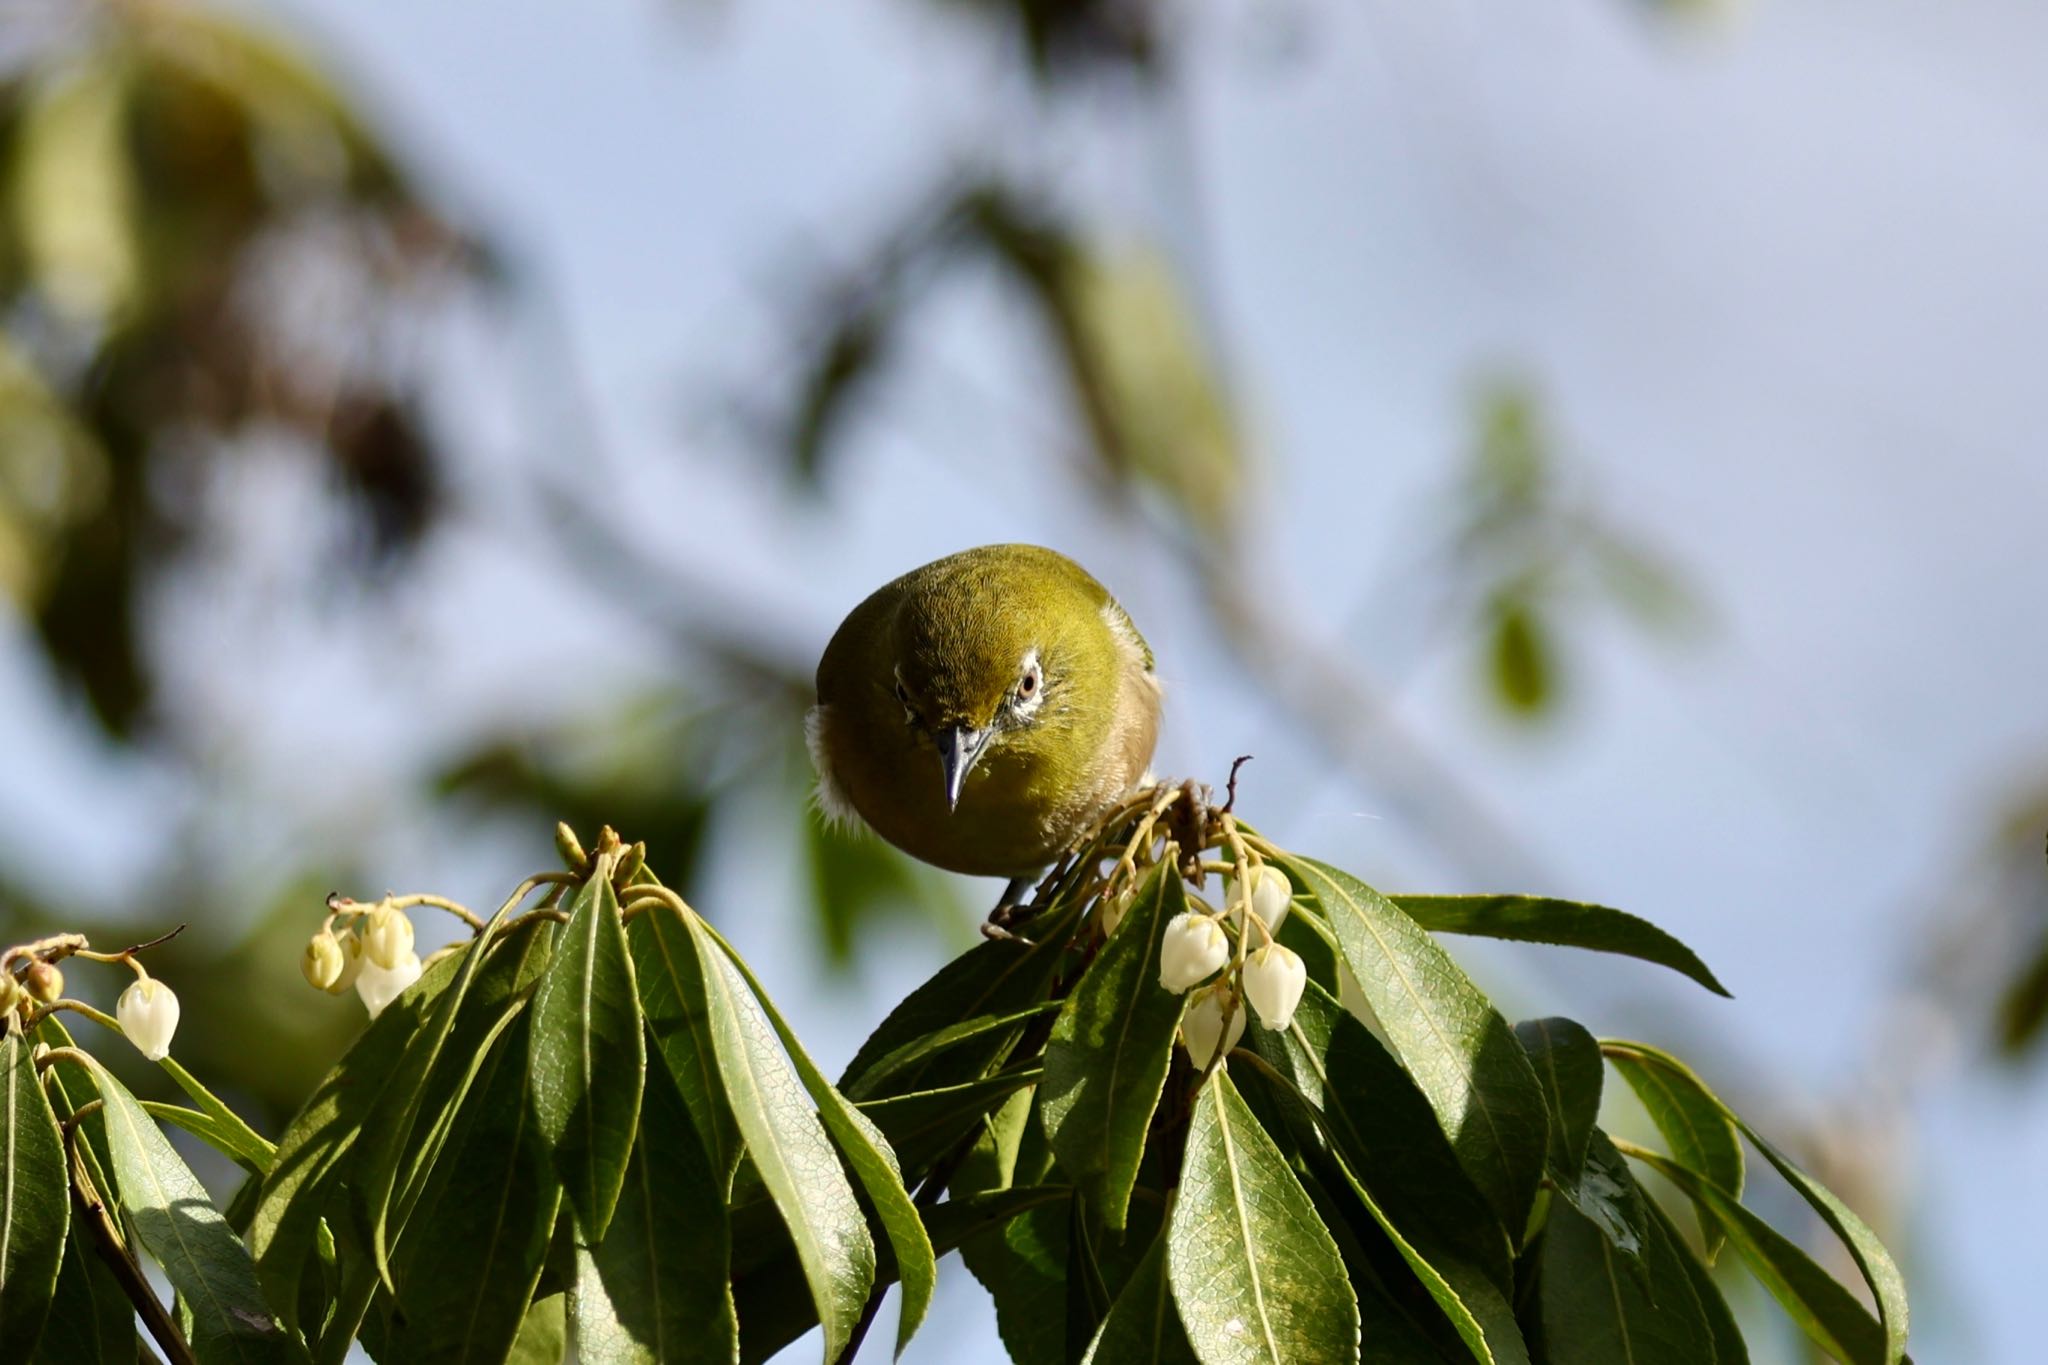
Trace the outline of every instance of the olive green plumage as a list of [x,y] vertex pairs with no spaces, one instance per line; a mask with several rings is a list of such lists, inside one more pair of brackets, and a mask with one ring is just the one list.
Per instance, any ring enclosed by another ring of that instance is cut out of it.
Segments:
[[858,818],[911,855],[951,870],[978,875],[1026,876],[1050,864],[1099,811],[1144,779],[1156,739],[1160,695],[1149,650],[1123,610],[1101,584],[1063,554],[1030,545],[997,545],[968,550],[913,570],[876,591],[852,611],[827,645],[817,672],[818,701],[807,727],[823,805],[834,817]]

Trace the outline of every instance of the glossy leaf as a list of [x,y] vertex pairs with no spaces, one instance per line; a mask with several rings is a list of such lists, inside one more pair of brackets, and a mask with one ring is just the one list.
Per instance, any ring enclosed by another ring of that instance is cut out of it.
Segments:
[[602,1241],[624,1181],[638,1119],[646,1060],[638,997],[624,925],[610,877],[611,863],[603,858],[578,894],[535,994],[528,1085],[541,1136],[586,1240]]
[[1193,1365],[1196,1359],[1168,1284],[1165,1252],[1167,1239],[1163,1235],[1155,1239],[1132,1276],[1116,1298],[1084,1356],[1082,1365],[1138,1365]]
[[1717,994],[1728,996],[1728,991],[1690,948],[1652,923],[1625,912],[1598,905],[1544,897],[1509,895],[1469,895],[1455,896],[1399,894],[1389,898],[1428,930],[1573,947],[1633,957],[1677,971]]
[[1199,1358],[1207,1362],[1346,1361],[1359,1351],[1359,1312],[1337,1247],[1283,1156],[1238,1095],[1226,1068],[1217,1068],[1201,1087],[1189,1124],[1181,1183],[1167,1229],[1167,1274],[1189,1341]]
[[0,1025],[0,1342],[25,1356],[38,1340],[57,1288],[70,1212],[68,1163],[55,1115],[38,1075],[29,1041],[20,1034]]
[[1574,1180],[1557,1182],[1559,1193],[1577,1213],[1592,1223],[1613,1247],[1640,1269],[1640,1261],[1649,1239],[1649,1201],[1637,1185],[1619,1152],[1604,1132],[1596,1128],[1591,1131],[1587,1158]]
[[1683,1262],[1681,1250],[1655,1230],[1650,1233],[1642,1274],[1630,1268],[1599,1228],[1570,1208],[1554,1205],[1544,1231],[1541,1256],[1541,1316],[1551,1358],[1589,1365],[1719,1365],[1712,1333]]
[[[1744,1160],[1737,1129],[1728,1111],[1692,1070],[1677,1058],[1644,1044],[1603,1039],[1602,1052],[1636,1094],[1677,1161],[1738,1200],[1744,1188]],[[1711,1265],[1722,1241],[1718,1224],[1702,1213],[1701,1224],[1707,1259]]]
[[1066,1197],[1054,1203],[1035,1204],[963,1243],[961,1258],[994,1302],[998,1334],[1012,1365],[1065,1365],[1069,1359],[1068,1290],[1071,1209],[1075,1196],[1070,1186]]
[[1397,1055],[1428,1099],[1468,1175],[1490,1201],[1506,1230],[1519,1230],[1526,1222],[1548,1148],[1548,1118],[1543,1093],[1523,1048],[1502,1016],[1419,923],[1359,879],[1311,859],[1290,857],[1283,861],[1297,882],[1313,893]]
[[1150,1123],[1171,1062],[1174,1038],[1187,999],[1160,986],[1160,945],[1165,924],[1188,907],[1183,883],[1172,867],[1162,863],[1145,879],[1123,919],[1074,988],[1057,1017],[1045,1053],[1040,1109],[1045,1131],[1063,1170],[1078,1184],[1096,1216],[1113,1232],[1122,1231]]
[[581,1365],[652,1365],[737,1361],[739,1349],[738,1328],[728,1279],[730,1250],[723,1173],[714,1170],[688,1107],[663,1068],[650,1069],[638,1136],[610,1231],[600,1246],[576,1246],[576,1271],[568,1302]]
[[1645,1198],[1649,1218],[1659,1236],[1675,1251],[1707,1321],[1718,1365],[1749,1365],[1748,1351],[1740,1327],[1712,1275],[1696,1256],[1655,1199]]
[[829,1363],[843,1350],[862,1311],[875,1275],[875,1251],[865,1220],[822,1123],[792,1073],[758,1004],[736,975],[724,968],[724,955],[692,927],[687,937],[698,960],[695,970],[704,983],[713,1045],[726,1098],[747,1152],[787,1226],[824,1331],[824,1356]]
[[1604,1074],[1599,1044],[1584,1027],[1566,1018],[1548,1018],[1519,1022],[1514,1028],[1529,1056],[1545,1094],[1550,1113],[1549,1167],[1554,1177],[1574,1184],[1585,1163],[1587,1147],[1599,1110]]
[[1889,1358],[1886,1330],[1855,1297],[1798,1247],[1729,1194],[1680,1163],[1632,1146],[1626,1153],[1664,1175],[1707,1216],[1714,1220],[1756,1277],[1814,1343],[1848,1365],[1875,1365]]
[[902,1291],[898,1330],[898,1353],[923,1322],[936,1283],[936,1260],[918,1213],[904,1185],[896,1155],[876,1124],[841,1095],[821,1072],[758,981],[730,945],[699,919],[688,917],[690,932],[707,936],[716,946],[699,945],[706,959],[716,956],[738,992],[747,992],[767,1018],[825,1126],[861,1184],[889,1240]]
[[106,1138],[122,1209],[139,1242],[159,1264],[190,1315],[188,1333],[192,1347],[203,1362],[302,1362],[306,1355],[266,1303],[251,1256],[204,1190],[133,1096],[103,1068],[94,1063],[94,1077],[101,1096]]

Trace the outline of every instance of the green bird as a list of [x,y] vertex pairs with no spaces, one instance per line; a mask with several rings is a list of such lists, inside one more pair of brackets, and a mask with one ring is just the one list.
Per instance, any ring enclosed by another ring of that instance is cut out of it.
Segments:
[[816,672],[817,699],[805,728],[827,817],[864,824],[915,858],[955,872],[1011,878],[997,916],[1111,804],[1146,780],[1157,737],[1161,693],[1149,647],[1115,598],[1079,565],[1049,548],[1010,543],[965,550],[914,570],[881,587],[853,609],[827,645]]

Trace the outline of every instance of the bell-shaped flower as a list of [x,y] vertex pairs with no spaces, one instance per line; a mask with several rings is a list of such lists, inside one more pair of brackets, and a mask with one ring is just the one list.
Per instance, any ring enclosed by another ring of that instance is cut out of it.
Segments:
[[414,928],[410,918],[401,911],[387,905],[380,905],[370,913],[362,929],[363,951],[371,964],[389,970],[396,969],[406,957],[414,953]]
[[[1268,931],[1276,933],[1292,907],[1292,887],[1287,877],[1276,868],[1263,864],[1252,867],[1248,880],[1252,912],[1266,925]],[[1244,916],[1242,894],[1234,878],[1226,878],[1224,902],[1233,923],[1242,928]]]
[[1307,975],[1302,959],[1293,950],[1276,943],[1269,943],[1247,955],[1242,974],[1244,993],[1263,1025],[1270,1029],[1282,1030],[1288,1027],[1304,991]]
[[1246,1011],[1241,1003],[1231,1010],[1226,1036],[1224,1016],[1234,997],[1227,982],[1219,982],[1192,995],[1180,1027],[1181,1042],[1196,1069],[1206,1070],[1219,1051],[1226,1053],[1236,1046],[1244,1031]]
[[364,960],[355,980],[355,988],[373,1020],[408,987],[418,980],[422,972],[422,964],[416,952],[408,951],[395,966],[385,967],[372,960]]
[[1160,984],[1166,990],[1179,994],[1209,977],[1230,959],[1230,943],[1219,922],[1211,916],[1184,912],[1169,921],[1162,938],[1160,953]]
[[127,987],[117,1001],[116,1016],[124,1034],[148,1061],[160,1061],[167,1055],[180,1018],[180,1002],[171,988],[155,978],[141,978]]
[[302,976],[317,990],[331,991],[341,979],[348,965],[348,953],[333,933],[324,929],[309,940],[301,959]]

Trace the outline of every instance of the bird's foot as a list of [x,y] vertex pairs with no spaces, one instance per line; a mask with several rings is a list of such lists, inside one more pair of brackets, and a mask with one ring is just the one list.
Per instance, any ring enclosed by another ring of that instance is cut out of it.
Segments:
[[1011,930],[1010,926],[1018,920],[1027,916],[1031,910],[1028,895],[1036,879],[1035,875],[1011,879],[981,928],[984,937],[993,941],[1015,941],[1029,944],[1031,940],[1025,939]]

